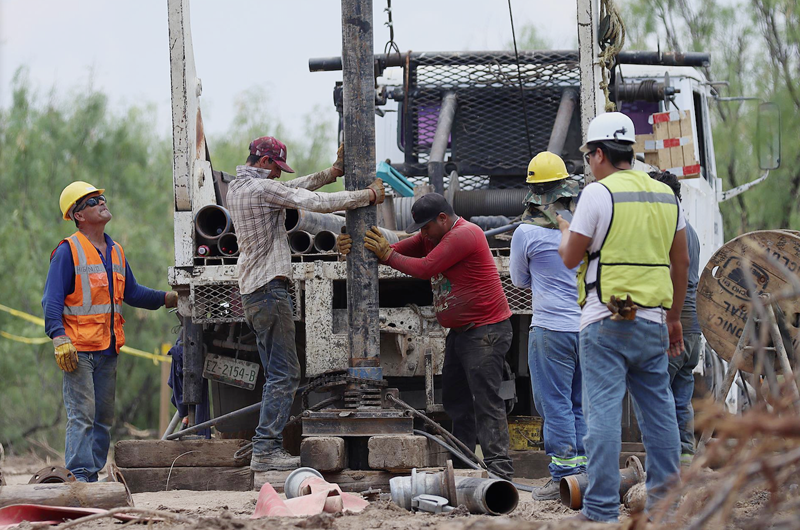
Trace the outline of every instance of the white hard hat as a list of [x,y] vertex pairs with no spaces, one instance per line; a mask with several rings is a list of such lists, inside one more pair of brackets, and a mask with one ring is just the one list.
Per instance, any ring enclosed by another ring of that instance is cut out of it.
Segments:
[[608,112],[596,116],[590,123],[588,128],[586,141],[580,149],[584,154],[590,150],[586,145],[592,142],[607,141],[616,141],[622,143],[628,143],[632,144],[636,142],[634,125],[631,119],[623,113],[617,112]]

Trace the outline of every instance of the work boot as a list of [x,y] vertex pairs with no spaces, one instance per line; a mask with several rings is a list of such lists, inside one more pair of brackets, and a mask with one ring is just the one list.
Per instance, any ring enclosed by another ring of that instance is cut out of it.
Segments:
[[551,478],[544,486],[532,488],[532,496],[533,500],[540,501],[545,501],[560,500],[560,492],[559,483],[554,481]]
[[250,469],[254,472],[277,471],[283,471],[297,469],[300,465],[300,457],[293,456],[281,447],[272,451],[266,453],[260,454],[253,453],[251,458]]

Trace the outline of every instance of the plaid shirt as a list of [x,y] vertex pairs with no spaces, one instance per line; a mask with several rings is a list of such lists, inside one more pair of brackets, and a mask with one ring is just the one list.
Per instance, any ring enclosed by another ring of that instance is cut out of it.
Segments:
[[285,208],[291,208],[326,213],[370,205],[370,194],[368,190],[347,191],[331,193],[317,193],[312,191],[336,180],[330,169],[307,176],[283,182],[266,178],[270,171],[247,166],[238,166],[236,179],[231,182],[227,193],[227,205],[233,221],[240,251],[238,262],[238,281],[241,294],[251,294],[277,276],[292,278],[290,252],[285,230]]

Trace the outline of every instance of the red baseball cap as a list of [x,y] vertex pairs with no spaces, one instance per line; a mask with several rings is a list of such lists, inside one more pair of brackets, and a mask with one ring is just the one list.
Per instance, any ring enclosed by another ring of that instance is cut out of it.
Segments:
[[250,154],[261,157],[266,156],[270,158],[284,171],[291,173],[296,172],[286,163],[287,151],[286,145],[275,138],[268,136],[264,136],[253,140],[249,146]]

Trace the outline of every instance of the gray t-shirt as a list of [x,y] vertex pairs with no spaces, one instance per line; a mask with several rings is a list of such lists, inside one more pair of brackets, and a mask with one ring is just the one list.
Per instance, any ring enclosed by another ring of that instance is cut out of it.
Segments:
[[688,272],[688,283],[686,295],[680,318],[684,334],[700,334],[702,331],[697,317],[696,304],[696,296],[699,280],[699,264],[700,244],[698,236],[696,232],[688,222],[686,224],[686,235],[690,260],[690,264]]

